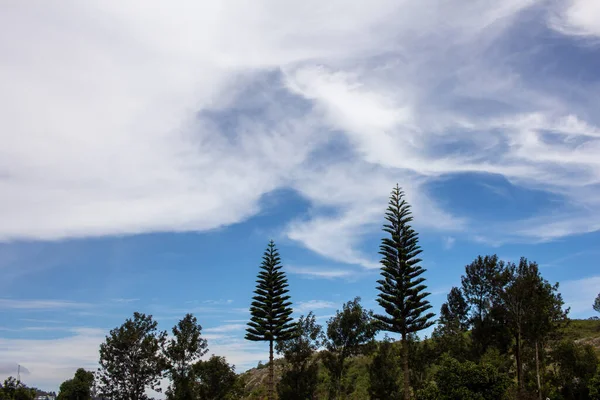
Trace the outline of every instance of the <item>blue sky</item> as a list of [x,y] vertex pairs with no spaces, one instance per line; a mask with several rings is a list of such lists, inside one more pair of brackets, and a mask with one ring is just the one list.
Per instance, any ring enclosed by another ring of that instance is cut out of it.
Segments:
[[53,390],[79,367],[96,368],[98,347],[107,333],[136,311],[154,314],[162,329],[169,329],[189,311],[197,315],[213,353],[225,356],[241,371],[267,358],[267,346],[243,341],[244,323],[262,254],[270,238],[277,242],[288,276],[296,315],[313,310],[323,324],[345,301],[361,295],[365,306],[378,310],[375,302],[380,230],[389,193],[396,182],[403,187],[413,208],[432,305],[437,312],[449,289],[458,284],[465,265],[483,253],[514,261],[524,256],[539,263],[546,278],[559,284],[573,317],[590,317],[594,297],[600,290],[599,254],[600,228],[600,4],[595,0],[400,1],[388,0],[277,1],[273,0],[196,2],[181,0],[147,7],[147,2],[69,1],[30,5],[20,1],[0,4],[0,339],[0,378],[14,373],[17,363],[26,367],[25,382]]

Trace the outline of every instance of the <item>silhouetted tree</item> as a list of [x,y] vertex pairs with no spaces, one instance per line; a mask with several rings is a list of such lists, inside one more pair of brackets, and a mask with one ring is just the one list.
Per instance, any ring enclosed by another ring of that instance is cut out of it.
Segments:
[[147,400],[146,390],[150,389],[160,392],[160,380],[166,367],[166,362],[160,350],[164,345],[166,337],[166,332],[158,332],[157,327],[157,322],[153,320],[151,315],[135,312],[132,319],[127,319],[123,325],[110,331],[104,343],[100,345],[100,367],[98,375],[100,394],[113,400]]
[[440,324],[452,327],[452,329],[457,329],[461,331],[464,331],[468,329],[469,321],[469,306],[460,289],[456,287],[453,287],[447,296],[447,302],[443,303],[440,310]]
[[236,392],[237,388],[236,383],[238,378],[235,372],[234,366],[228,364],[225,358],[213,355],[209,360],[197,362],[194,367],[195,371],[195,375],[198,379],[198,399],[203,400],[222,400],[237,399],[239,394]]
[[60,391],[57,400],[88,400],[92,398],[92,390],[94,383],[94,375],[92,371],[87,371],[83,368],[79,368],[72,379],[67,380],[60,385]]
[[498,298],[508,281],[505,263],[495,255],[483,257],[479,256],[470,264],[465,267],[465,275],[461,277],[462,285],[462,292],[470,307],[471,314],[469,320],[472,330],[472,338],[475,352],[477,356],[482,356],[490,345],[494,345],[502,352],[506,352],[512,338],[505,327],[505,309],[499,305]]
[[197,323],[197,319],[192,314],[188,314],[172,328],[173,337],[168,341],[164,352],[167,359],[167,374],[171,380],[171,384],[166,393],[168,399],[173,400],[188,400],[194,398],[195,386],[194,366],[207,351],[207,341],[201,337],[202,326]]
[[518,270],[518,274],[515,279],[524,281],[525,285],[520,285],[528,296],[525,300],[525,307],[528,311],[525,316],[523,328],[523,337],[534,351],[536,386],[539,400],[543,399],[540,365],[540,353],[544,351],[547,340],[562,327],[566,325],[569,309],[563,310],[564,302],[561,295],[558,291],[559,283],[552,285],[541,276],[537,262],[528,262],[522,257]]
[[11,376],[6,379],[3,384],[0,384],[0,400],[34,400],[36,394],[36,390],[27,387],[20,381]]
[[593,305],[593,309],[599,313],[600,313],[600,293],[599,293],[596,298]]
[[273,241],[270,241],[263,257],[263,261],[258,276],[256,289],[250,309],[251,317],[245,338],[252,341],[269,341],[269,381],[268,396],[269,400],[274,400],[274,377],[273,354],[273,345],[275,341],[290,339],[295,332],[291,317],[292,311],[288,287],[287,279],[283,271],[279,254]]
[[385,309],[386,315],[375,315],[382,330],[401,334],[403,357],[402,356],[404,381],[403,388],[405,400],[410,399],[410,376],[408,346],[407,340],[409,335],[427,328],[434,323],[429,320],[435,315],[426,311],[432,307],[426,297],[430,294],[426,291],[425,278],[420,276],[426,271],[418,264],[422,261],[418,256],[422,251],[418,243],[418,235],[412,228],[410,224],[413,219],[410,209],[410,205],[404,200],[404,193],[397,184],[391,194],[388,207],[385,215],[388,223],[384,225],[383,230],[390,235],[382,239],[380,253],[383,257],[381,261],[381,274],[383,278],[377,281],[379,293],[377,301]]
[[402,392],[400,382],[400,353],[399,348],[388,338],[386,338],[378,344],[378,350],[374,357],[369,370],[369,394],[371,399],[376,400],[396,400],[402,398]]
[[558,292],[558,284],[553,286],[543,279],[535,262],[529,262],[526,258],[522,257],[517,265],[509,263],[507,267],[509,283],[501,293],[500,299],[506,312],[506,321],[514,339],[514,353],[516,365],[518,387],[521,392],[524,387],[523,364],[523,350],[525,341],[529,342],[534,350],[534,355],[536,370],[536,385],[539,399],[542,395],[541,380],[539,369],[539,359],[540,344],[543,344],[548,335],[559,327],[560,322],[566,320],[566,313],[562,309],[563,303],[562,298]]
[[313,399],[318,383],[318,365],[314,356],[317,349],[321,347],[325,338],[321,326],[316,323],[316,319],[313,313],[310,311],[306,317],[302,316],[296,324],[296,332],[293,338],[277,342],[276,347],[277,352],[282,354],[287,362],[277,387],[278,394],[280,399],[297,400]]

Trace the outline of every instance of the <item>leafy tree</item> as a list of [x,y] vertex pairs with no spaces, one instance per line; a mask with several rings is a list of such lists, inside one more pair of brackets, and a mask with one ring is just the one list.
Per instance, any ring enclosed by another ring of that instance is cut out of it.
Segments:
[[506,351],[511,341],[511,337],[505,326],[505,315],[503,306],[499,305],[498,298],[501,292],[508,282],[508,277],[505,263],[495,255],[490,256],[479,256],[470,264],[465,267],[465,275],[461,277],[462,293],[470,306],[470,314],[469,322],[472,328],[472,339],[476,356],[482,356],[490,346],[495,346],[502,352]]
[[435,341],[437,353],[449,353],[452,357],[462,361],[466,360],[470,351],[470,344],[469,337],[466,332],[469,326],[469,309],[470,307],[459,288],[453,287],[447,297],[447,302],[443,303],[440,310],[440,316],[439,323],[434,330],[432,337]]
[[419,246],[417,233],[411,228],[410,224],[413,219],[410,209],[410,205],[404,200],[404,193],[397,185],[392,192],[386,214],[387,223],[382,229],[391,236],[382,239],[380,253],[383,257],[381,261],[382,266],[381,271],[382,279],[377,281],[379,293],[377,301],[385,311],[387,315],[375,315],[382,330],[401,334],[403,354],[403,369],[404,381],[403,388],[405,400],[410,399],[410,376],[408,346],[407,340],[409,335],[427,328],[434,323],[429,320],[435,315],[426,311],[432,307],[426,297],[430,294],[425,291],[426,287],[423,283],[426,279],[420,276],[426,271],[419,264],[421,260],[417,257],[422,251]]
[[197,323],[197,319],[192,314],[188,314],[172,328],[173,337],[167,344],[164,352],[167,359],[167,373],[171,380],[171,384],[166,393],[168,399],[173,400],[186,400],[194,398],[195,384],[195,379],[193,367],[207,351],[207,341],[201,337],[202,326]]
[[500,372],[494,367],[488,364],[479,364],[469,361],[461,362],[446,355],[442,357],[439,368],[435,375],[435,384],[428,387],[418,392],[417,397],[420,400],[495,400],[506,398],[506,394],[507,390],[510,385],[510,379],[507,375]]
[[517,265],[509,263],[507,267],[507,271],[509,278],[509,283],[501,293],[500,297],[506,313],[506,323],[514,338],[514,352],[516,367],[518,388],[521,392],[524,387],[524,373],[523,369],[524,359],[523,349],[526,344],[530,345],[533,350],[535,363],[536,389],[539,398],[542,399],[542,391],[540,367],[540,351],[543,351],[543,345],[550,334],[560,326],[561,322],[566,320],[566,313],[561,309],[564,303],[561,296],[558,292],[558,284],[554,285],[549,284],[541,275],[537,264],[522,257]]
[[447,296],[447,302],[443,303],[440,310],[440,324],[462,331],[467,330],[469,325],[469,306],[460,289],[456,287],[453,287]]
[[198,379],[198,398],[202,400],[227,400],[237,398],[236,388],[237,377],[234,366],[229,365],[225,358],[213,355],[209,360],[196,363],[194,367],[196,375]]
[[600,294],[599,292],[595,300],[593,305],[593,309],[599,313],[600,313]]
[[519,273],[516,280],[525,280],[525,285],[516,285],[522,287],[527,296],[524,300],[524,308],[528,310],[525,316],[523,331],[523,337],[533,349],[535,364],[535,374],[536,388],[539,400],[543,400],[540,360],[540,353],[544,352],[545,344],[551,335],[566,324],[569,310],[563,310],[564,302],[561,295],[558,291],[559,284],[552,285],[542,277],[537,264],[533,262],[528,262],[523,257],[520,262]]
[[92,397],[92,391],[95,378],[93,372],[87,371],[80,367],[76,372],[73,378],[66,381],[61,384],[59,394],[57,400],[90,400]]
[[558,389],[560,396],[565,400],[588,399],[589,395],[590,384],[598,369],[598,358],[592,346],[579,344],[572,341],[565,340],[556,345],[551,353],[551,358],[558,367],[553,377],[553,386]]
[[386,337],[383,341],[379,343],[378,350],[373,359],[369,372],[370,381],[369,392],[370,398],[374,400],[393,400],[402,398],[402,394],[401,385],[399,380],[400,374],[400,355],[399,348],[391,341]]
[[328,320],[327,333],[327,339],[324,344],[327,352],[323,354],[323,363],[330,373],[331,378],[329,390],[329,399],[337,399],[340,395],[342,378],[346,370],[345,360],[349,357],[359,354],[364,350],[364,346],[372,342],[376,333],[376,329],[373,320],[373,313],[364,309],[360,303],[360,297],[356,297],[355,299],[344,304],[341,312],[337,310],[336,315]]
[[0,385],[0,400],[34,400],[36,392],[36,390],[27,387],[20,381],[11,376],[5,379],[4,383]]
[[269,400],[274,400],[274,380],[273,347],[274,342],[291,338],[295,331],[291,316],[292,312],[288,287],[287,279],[283,271],[279,254],[272,239],[264,254],[261,269],[258,275],[257,284],[250,310],[251,317],[245,338],[252,341],[269,341],[269,387],[268,396]]
[[152,389],[160,393],[160,380],[166,367],[166,362],[160,351],[164,345],[167,333],[157,331],[157,322],[153,320],[151,315],[135,312],[132,319],[127,319],[123,325],[112,330],[100,347],[100,368],[98,374],[100,394],[113,400],[147,400],[146,389]]
[[293,338],[277,342],[276,349],[278,353],[282,353],[287,363],[277,387],[279,398],[293,400],[304,400],[313,398],[318,384],[318,365],[314,356],[316,351],[322,346],[324,339],[324,334],[320,325],[316,324],[316,319],[313,313],[311,312],[305,317],[302,315],[296,325],[296,332]]

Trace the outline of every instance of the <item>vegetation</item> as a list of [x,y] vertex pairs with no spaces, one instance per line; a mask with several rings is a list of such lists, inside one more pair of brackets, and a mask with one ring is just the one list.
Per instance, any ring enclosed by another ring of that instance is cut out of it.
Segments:
[[59,394],[56,400],[88,400],[92,399],[94,382],[95,378],[93,372],[87,371],[80,367],[76,372],[73,378],[66,381],[61,384]]
[[323,353],[322,358],[323,363],[329,373],[329,399],[335,399],[342,398],[353,388],[342,385],[342,380],[347,370],[347,359],[363,352],[368,349],[364,345],[371,343],[376,333],[376,329],[374,324],[372,311],[368,311],[363,308],[360,303],[360,298],[356,297],[355,299],[344,304],[341,313],[338,309],[335,316],[329,319],[327,330],[327,338],[325,342],[325,347],[327,351]]
[[315,395],[318,383],[318,378],[319,366],[314,356],[317,350],[323,345],[325,338],[321,326],[317,325],[315,315],[311,312],[305,317],[302,315],[296,325],[296,331],[292,338],[279,341],[276,346],[277,353],[283,354],[286,363],[281,378],[277,386],[278,397],[282,399],[299,400],[312,399]]
[[387,315],[375,315],[381,330],[400,334],[402,343],[403,391],[405,400],[409,400],[411,396],[410,387],[410,376],[408,346],[408,336],[427,328],[433,324],[433,313],[426,313],[432,307],[426,299],[429,294],[426,290],[425,279],[421,275],[426,271],[419,264],[421,260],[417,257],[422,251],[418,245],[418,234],[409,226],[412,219],[410,207],[404,199],[404,194],[397,185],[392,192],[386,214],[387,223],[383,229],[390,237],[383,238],[380,248],[380,253],[383,257],[381,261],[382,266],[381,271],[382,279],[377,281],[379,293],[377,301],[385,311]]
[[0,386],[0,400],[33,400],[36,394],[36,390],[32,388],[29,388],[20,381],[12,377],[8,377]]
[[[209,344],[202,336],[202,327],[193,315],[188,314],[173,327],[171,338],[159,330],[152,316],[136,313],[121,326],[112,330],[100,348],[100,369],[96,375],[81,369],[61,385],[59,399],[90,399],[96,386],[103,397],[113,400],[146,400],[153,389],[159,392],[159,381],[168,378],[167,398],[193,400],[220,399],[229,400],[300,399],[361,400],[367,399],[462,400],[505,399],[600,400],[600,319],[569,320],[557,283],[553,284],[544,279],[537,264],[522,257],[517,264],[501,260],[495,255],[479,255],[465,268],[460,287],[452,287],[439,311],[439,318],[430,338],[418,338],[417,333],[433,324],[423,269],[420,264],[417,233],[411,228],[412,217],[402,191],[397,185],[391,195],[383,229],[389,235],[381,241],[381,278],[377,281],[378,303],[385,313],[376,314],[362,305],[359,296],[348,302],[322,328],[311,311],[294,322],[287,282],[275,244],[271,240],[264,255],[250,309],[251,318],[246,331],[246,340],[269,342],[269,362],[238,375],[224,357],[213,356],[205,360]],[[36,392],[10,377],[0,387],[0,400],[31,400]],[[374,339],[378,332],[390,332],[399,335],[399,342],[387,337],[378,343]],[[600,312],[600,294],[592,307]],[[283,356],[274,360],[274,350]]]
[[273,241],[270,241],[263,257],[263,262],[258,276],[257,285],[250,310],[251,318],[247,328],[246,339],[253,341],[269,341],[269,379],[268,396],[269,400],[274,400],[274,381],[273,350],[274,342],[278,340],[286,340],[291,338],[295,332],[291,316],[292,312],[288,287],[286,276],[282,269],[280,257]]
[[197,370],[196,366],[202,357],[207,351],[207,341],[201,337],[202,326],[197,323],[197,319],[191,314],[187,314],[172,330],[173,337],[168,343],[164,351],[167,363],[166,370],[166,375],[170,378],[171,384],[166,393],[167,399],[172,400],[183,400],[194,398],[196,389],[196,374]]

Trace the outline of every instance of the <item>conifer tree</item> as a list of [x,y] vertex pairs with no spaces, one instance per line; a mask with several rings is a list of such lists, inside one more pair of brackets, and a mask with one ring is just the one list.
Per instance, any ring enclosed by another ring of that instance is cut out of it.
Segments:
[[600,293],[599,293],[596,298],[593,305],[593,309],[599,313],[600,313]]
[[287,279],[282,270],[281,259],[273,241],[271,240],[265,252],[258,276],[256,289],[250,309],[251,317],[246,330],[246,339],[252,341],[269,341],[269,369],[268,396],[269,400],[274,400],[274,377],[273,354],[273,342],[281,340],[287,340],[294,336],[295,326],[292,322],[291,315],[293,311],[291,307]]
[[410,206],[404,199],[404,193],[397,184],[391,194],[386,213],[386,219],[388,223],[384,225],[383,231],[391,235],[382,239],[380,253],[383,257],[381,261],[381,274],[383,278],[377,281],[379,293],[377,301],[385,311],[387,315],[375,315],[381,330],[397,333],[401,335],[403,358],[403,391],[405,400],[410,399],[410,380],[408,348],[408,341],[409,335],[430,327],[434,322],[429,320],[435,315],[426,311],[432,307],[426,297],[431,293],[425,292],[426,286],[422,283],[426,280],[420,276],[426,271],[418,264],[422,261],[418,257],[422,250],[418,244],[418,234],[409,226],[413,218],[410,210]]

